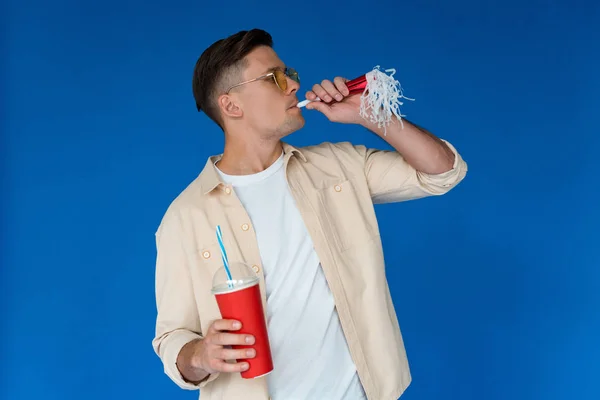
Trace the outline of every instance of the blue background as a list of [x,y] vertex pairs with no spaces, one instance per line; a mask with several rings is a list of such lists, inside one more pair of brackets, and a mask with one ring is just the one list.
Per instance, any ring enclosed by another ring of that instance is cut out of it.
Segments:
[[[191,74],[196,59],[211,42],[242,29],[260,27],[272,33],[281,59],[300,70],[304,88],[337,75],[353,78],[375,67],[394,68],[409,98],[402,111],[411,119],[456,145],[470,166],[466,181],[445,197],[377,207],[386,254],[388,275],[415,379],[402,400],[461,399],[599,399],[600,348],[599,145],[600,7],[597,2],[521,1],[396,1],[348,2],[338,7],[325,2],[247,2],[67,1],[13,1],[3,2],[1,171],[2,231],[0,294],[2,313],[0,399],[195,399],[197,392],[184,392],[168,380],[150,345],[154,332],[154,233],[169,202],[199,173],[209,155],[222,151],[223,133],[202,114],[196,113],[191,92]],[[296,146],[342,140],[388,148],[381,139],[358,127],[332,124],[315,111],[306,111],[307,126],[287,139]]]

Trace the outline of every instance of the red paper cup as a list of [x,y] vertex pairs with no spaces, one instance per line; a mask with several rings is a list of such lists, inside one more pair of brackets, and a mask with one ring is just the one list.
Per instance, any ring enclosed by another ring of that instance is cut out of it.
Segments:
[[243,334],[249,334],[255,336],[255,345],[233,345],[233,349],[241,349],[254,348],[256,352],[255,358],[242,360],[249,364],[249,369],[240,373],[244,379],[257,378],[269,374],[273,369],[273,365],[267,329],[261,297],[258,278],[248,266],[242,263],[232,263],[229,267],[231,274],[230,280],[223,267],[216,273],[213,279],[213,287],[212,292],[215,296],[223,319],[233,319],[241,322],[242,328],[234,333]]

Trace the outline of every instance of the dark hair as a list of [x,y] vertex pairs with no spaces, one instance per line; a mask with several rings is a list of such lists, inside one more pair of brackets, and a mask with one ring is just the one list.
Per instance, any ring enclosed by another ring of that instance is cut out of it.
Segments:
[[273,46],[272,36],[264,30],[258,29],[253,29],[248,31],[241,31],[214,43],[203,52],[197,61],[194,70],[192,82],[193,93],[198,111],[202,111],[223,129],[223,125],[217,102],[217,97],[238,81],[241,77],[246,64],[245,56],[258,46]]

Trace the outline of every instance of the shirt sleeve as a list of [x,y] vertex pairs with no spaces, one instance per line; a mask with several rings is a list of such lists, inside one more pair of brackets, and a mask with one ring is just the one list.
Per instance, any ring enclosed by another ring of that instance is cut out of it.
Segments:
[[451,190],[463,180],[467,172],[467,165],[453,145],[442,139],[455,155],[454,164],[450,170],[440,174],[428,174],[415,169],[396,151],[368,149],[363,146],[355,146],[356,150],[360,153],[364,160],[364,170],[374,204],[401,202],[436,195],[443,195]]
[[202,330],[190,275],[191,255],[186,249],[181,225],[175,217],[168,212],[156,233],[156,241],[157,253],[155,283],[157,314],[155,336],[152,342],[154,350],[163,363],[164,371],[169,378],[182,389],[195,390],[203,387],[217,378],[219,374],[211,374],[198,384],[190,383],[184,379],[176,364],[178,355],[184,345],[191,341],[202,337]]

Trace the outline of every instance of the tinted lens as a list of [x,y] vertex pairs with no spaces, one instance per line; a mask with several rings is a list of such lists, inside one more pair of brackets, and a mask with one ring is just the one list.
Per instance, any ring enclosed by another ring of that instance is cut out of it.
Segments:
[[286,91],[287,89],[287,77],[286,75],[283,71],[279,70],[275,70],[274,72],[274,76],[277,84],[282,91]]
[[294,81],[298,83],[300,82],[298,73],[295,69],[291,68],[287,68],[286,71],[285,70],[287,76]]

